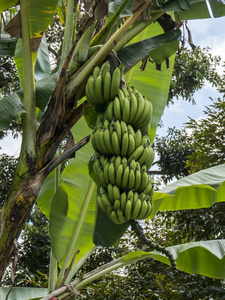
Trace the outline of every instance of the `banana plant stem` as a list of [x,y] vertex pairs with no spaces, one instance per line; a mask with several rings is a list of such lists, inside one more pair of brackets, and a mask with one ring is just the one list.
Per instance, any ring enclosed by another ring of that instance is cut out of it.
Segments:
[[72,76],[66,87],[66,94],[69,99],[74,97],[75,92],[76,88],[81,86],[85,86],[87,79],[90,75],[94,68],[96,66],[102,63],[109,53],[115,46],[128,30],[130,27],[137,19],[141,13],[145,8],[151,1],[150,0],[145,2],[144,2],[130,18],[120,27],[102,47],[99,51],[90,58],[79,71]]
[[73,36],[74,20],[75,19],[74,16],[76,14],[75,9],[76,3],[75,4],[73,3],[78,1],[71,0],[68,0],[68,3],[66,11],[66,22],[65,27],[63,44],[62,49],[60,64],[60,70],[64,64],[65,61],[68,53],[71,47],[72,43]]

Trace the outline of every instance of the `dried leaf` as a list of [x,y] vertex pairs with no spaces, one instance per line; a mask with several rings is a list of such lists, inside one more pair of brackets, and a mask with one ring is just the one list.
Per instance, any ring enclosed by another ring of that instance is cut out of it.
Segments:
[[172,19],[171,16],[165,13],[165,14],[158,19],[157,20],[157,21],[164,31],[165,32],[171,31],[177,26],[177,22],[176,24]]
[[18,14],[10,20],[8,24],[4,27],[4,31],[5,31],[13,37],[22,38],[21,24],[21,20],[20,13],[19,11]]
[[100,20],[108,16],[108,1],[106,0],[98,0],[90,1],[92,0],[87,0],[83,2],[84,4],[85,13],[81,19],[80,26],[80,31],[83,32],[90,26],[92,25],[95,20]]
[[[150,14],[150,10],[152,3],[152,1],[150,0],[135,0],[132,5],[132,13],[133,13],[139,9],[139,7],[143,5],[143,4],[147,4],[146,6],[146,10],[145,10],[142,12],[137,20],[142,20],[146,21],[151,19],[152,18]],[[149,4],[146,3],[149,2]]]

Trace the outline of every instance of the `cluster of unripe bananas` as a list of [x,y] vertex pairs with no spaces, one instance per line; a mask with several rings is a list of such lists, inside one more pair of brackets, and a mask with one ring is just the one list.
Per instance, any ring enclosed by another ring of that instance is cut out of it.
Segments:
[[148,134],[150,127],[152,112],[152,104],[135,89],[130,87],[121,87],[121,79],[123,75],[123,65],[118,66],[111,76],[109,63],[108,61],[100,67],[95,67],[93,74],[89,79],[86,86],[86,96],[89,103],[98,109],[99,113],[95,128],[92,133],[92,144],[95,151],[93,162],[93,170],[97,179],[98,190],[97,193],[97,202],[100,207],[114,223],[121,224],[132,219],[144,219],[148,217],[152,211],[153,181],[147,172],[151,165],[154,159],[154,154]]

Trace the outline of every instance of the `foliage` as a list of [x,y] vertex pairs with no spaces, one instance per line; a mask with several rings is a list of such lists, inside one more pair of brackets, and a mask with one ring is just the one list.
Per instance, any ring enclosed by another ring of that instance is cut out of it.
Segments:
[[0,178],[1,182],[0,195],[0,207],[2,207],[5,200],[6,199],[10,184],[11,184],[14,174],[17,162],[17,159],[13,157],[6,154],[2,154],[1,156],[0,154]]
[[[224,124],[225,109],[224,98],[219,98],[215,100],[212,100],[212,104],[205,108],[204,112],[205,117],[199,120],[194,120],[191,117],[184,127],[180,129],[170,128],[166,137],[157,137],[155,143],[155,149],[159,155],[159,159],[155,163],[158,167],[160,171],[155,173],[162,174],[160,178],[166,183],[174,178],[178,179],[188,175],[188,174],[217,165],[223,164],[225,162],[225,158],[224,154],[225,152],[223,139],[224,139],[225,122]],[[152,172],[154,175],[154,171],[150,171]]]
[[194,105],[194,93],[199,90],[204,86],[207,81],[209,83],[213,86],[218,87],[223,83],[223,79],[218,73],[217,68],[221,62],[221,58],[218,56],[213,56],[210,52],[210,48],[204,48],[196,47],[192,50],[186,49],[179,50],[175,60],[173,73],[168,99],[168,104],[174,101],[174,98],[182,97],[184,100],[191,101]]
[[195,150],[189,157],[186,166],[189,167],[192,173],[213,166],[223,164],[225,161],[225,146],[224,142],[225,128],[225,122],[224,118],[225,114],[225,97],[216,100],[209,106],[204,110],[205,117],[197,121],[191,118],[190,118],[186,125],[186,129],[191,129],[191,135],[188,140],[192,145]]
[[[189,140],[189,135],[185,129],[181,129],[169,128],[167,136],[163,137],[157,136],[154,145],[157,152],[159,156],[159,159],[153,163],[159,168],[159,172],[156,172],[161,174],[160,179],[165,183],[169,182],[174,178],[179,179],[189,174],[189,168],[186,168],[186,163],[188,159],[189,155],[190,155],[196,150],[192,145]],[[154,174],[154,171],[150,171],[150,172]]]
[[[161,263],[147,258],[145,261],[136,263],[125,267],[122,271],[107,275],[102,279],[95,282],[82,292],[85,299],[163,299],[210,299],[211,296],[214,299],[220,299],[224,294],[225,288],[221,280],[217,280],[199,275],[192,275],[179,271],[175,272],[169,267]],[[185,234],[186,230],[184,221],[182,228],[181,218],[187,216],[189,212],[179,212],[177,213],[160,213],[159,216],[150,223],[146,221],[144,225],[145,231],[148,237],[161,245],[169,245],[178,243],[181,239],[183,243],[189,240]],[[140,247],[137,239],[132,231],[128,230],[126,234],[121,241],[110,250],[114,257],[116,253],[125,252],[129,249]],[[199,230],[196,234],[196,239],[205,239],[203,229],[206,224],[199,224]],[[192,216],[197,216],[201,212],[197,211],[190,214],[190,221]],[[211,231],[211,237],[215,234],[208,223],[207,230]],[[104,255],[105,249],[102,249],[98,256]],[[91,257],[87,264],[91,266],[93,262]],[[175,219],[178,215],[178,221]],[[182,237],[178,238],[181,233]]]

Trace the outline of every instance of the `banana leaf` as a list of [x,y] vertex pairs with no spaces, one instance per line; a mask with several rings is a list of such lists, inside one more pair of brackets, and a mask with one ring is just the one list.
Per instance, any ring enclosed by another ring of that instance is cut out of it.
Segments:
[[[161,67],[161,71],[156,70],[155,64],[148,62],[145,68],[145,71],[141,71],[141,62],[137,65],[126,75],[126,79],[132,87],[133,86],[149,100],[150,100],[153,106],[153,113],[152,117],[150,130],[149,135],[152,141],[153,142],[158,124],[160,120],[166,105],[167,101],[170,83],[172,75],[174,59],[174,55],[172,55],[169,60],[169,68],[167,68],[166,62],[162,63]],[[139,39],[144,38],[149,38],[153,36],[160,39],[160,33],[162,38],[166,36],[162,34],[163,30],[158,24],[154,23],[143,33],[142,33],[131,41],[131,44],[139,42]],[[133,50],[133,55],[139,55],[140,47],[139,49]],[[178,40],[180,33],[177,31],[175,34]],[[161,41],[161,46],[163,43]],[[164,55],[162,51],[162,56]]]
[[154,208],[150,218],[154,217],[157,211],[161,211],[166,210],[171,211],[175,210],[192,209],[204,208],[212,206],[216,202],[225,202],[225,164],[221,165],[209,168],[188,176],[171,184],[164,188],[154,193],[153,200],[153,206]]
[[17,38],[1,38],[0,41],[0,56],[10,56],[10,57],[14,56],[15,49],[17,41]]
[[[46,288],[25,287],[13,287],[12,290],[9,295],[8,300],[31,300],[40,299],[48,294],[48,289]],[[8,287],[0,287],[0,299],[6,299],[6,296],[10,288]]]
[[1,114],[0,122],[0,131],[7,129],[11,122],[14,116],[21,113],[25,113],[22,103],[19,96],[15,93],[14,93],[9,96],[5,97],[4,98],[0,100],[0,116]]
[[[177,267],[180,270],[186,272],[190,274],[198,274],[210,277],[212,278],[223,279],[225,278],[225,240],[213,240],[207,241],[194,242],[173,246],[165,248],[170,251],[176,261]],[[156,251],[149,252],[141,251],[136,251],[128,254],[123,258],[121,262],[125,264],[135,262],[145,258],[150,257],[164,263],[170,265],[169,259],[162,254]]]

